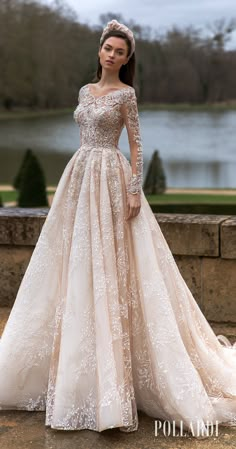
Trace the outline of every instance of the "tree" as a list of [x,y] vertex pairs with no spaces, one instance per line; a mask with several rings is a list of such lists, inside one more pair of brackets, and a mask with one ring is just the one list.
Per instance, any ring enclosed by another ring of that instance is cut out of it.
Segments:
[[[135,34],[137,63],[135,87],[139,93],[138,98],[141,103],[177,103],[187,102],[196,103],[211,103],[236,99],[236,51],[233,44],[233,34],[236,28],[236,18],[227,19],[219,19],[205,29],[206,25],[200,28],[191,25],[181,29],[175,25],[166,31],[155,30],[137,23],[132,19],[126,19],[119,12],[109,11],[100,15],[97,24],[92,25],[81,23],[77,14],[72,8],[67,6],[66,0],[53,0],[48,4],[34,0],[0,0],[0,105],[9,111],[21,108],[26,108],[39,110],[75,106],[79,89],[82,85],[90,83],[96,73],[98,48],[102,30],[109,20],[116,19],[129,27]],[[229,52],[226,47],[232,38],[232,48]]]
[[31,149],[28,149],[18,174],[15,181],[15,184],[19,190],[18,205],[20,207],[48,207],[48,202],[47,197],[45,177],[41,166],[35,155],[33,153]]
[[226,43],[230,41],[232,37],[232,33],[235,31],[236,27],[236,19],[232,18],[227,22],[225,18],[223,18],[216,20],[213,24],[209,24],[208,27],[212,34],[212,40],[213,46],[217,49],[221,51],[225,48]]
[[23,174],[28,163],[29,158],[31,158],[32,154],[32,150],[28,148],[27,150],[26,148],[26,152],[23,159],[22,163],[18,172],[13,181],[13,187],[16,189],[20,189],[21,182],[22,180]]
[[99,21],[101,25],[102,28],[106,26],[107,22],[108,22],[114,19],[121,23],[124,23],[124,19],[122,15],[123,14],[111,12],[107,12],[99,15]]
[[166,188],[166,177],[164,171],[164,170],[161,159],[159,155],[159,151],[158,150],[154,150],[154,152],[150,162],[148,168],[143,188],[145,194],[161,194],[165,192]]

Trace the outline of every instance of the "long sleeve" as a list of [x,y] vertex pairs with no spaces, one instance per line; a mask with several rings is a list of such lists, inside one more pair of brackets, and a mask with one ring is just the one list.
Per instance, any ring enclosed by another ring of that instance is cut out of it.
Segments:
[[127,192],[133,194],[140,193],[142,188],[143,174],[143,155],[141,138],[140,131],[140,127],[138,111],[136,94],[134,89],[131,89],[125,99],[125,101],[122,105],[122,112],[128,136],[130,148],[131,159],[132,175],[129,181],[127,188]]
[[78,104],[80,104],[81,99],[81,95],[83,92],[83,87],[85,86],[83,86],[79,89],[78,96]]
[[74,111],[73,116],[76,123],[79,124],[78,118],[79,108],[82,98],[83,98],[84,86],[82,86],[79,90],[78,92],[77,105],[75,110]]

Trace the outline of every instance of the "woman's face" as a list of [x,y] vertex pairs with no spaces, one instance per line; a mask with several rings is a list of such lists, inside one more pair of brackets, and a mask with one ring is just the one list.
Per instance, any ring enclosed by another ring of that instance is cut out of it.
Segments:
[[[125,65],[128,61],[127,52],[128,54],[128,46],[125,40],[119,37],[112,36],[107,38],[100,49],[98,54],[100,58],[100,63],[103,68],[114,71],[119,71],[122,65]],[[108,62],[112,60],[112,63]]]

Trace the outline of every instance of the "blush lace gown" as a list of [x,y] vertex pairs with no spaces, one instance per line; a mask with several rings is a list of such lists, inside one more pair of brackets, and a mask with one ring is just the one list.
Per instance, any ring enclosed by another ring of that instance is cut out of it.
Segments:
[[[64,169],[42,230],[22,281],[0,342],[0,410],[13,410],[46,411],[44,424],[55,429],[90,429],[96,431],[117,427],[128,433],[138,428],[138,409],[156,419],[182,421],[186,430],[190,427],[196,432],[200,422],[205,430],[208,421],[225,425],[236,425],[236,347],[223,337],[216,336],[204,316],[180,273],[170,250],[142,190],[142,148],[136,95],[133,87],[128,86],[98,97],[93,96],[89,83],[80,89],[78,103],[73,116],[80,127],[81,146],[74,154]],[[133,179],[130,164],[117,146],[123,126],[126,126],[137,175]],[[141,208],[138,216],[126,221],[126,194],[141,191]]]

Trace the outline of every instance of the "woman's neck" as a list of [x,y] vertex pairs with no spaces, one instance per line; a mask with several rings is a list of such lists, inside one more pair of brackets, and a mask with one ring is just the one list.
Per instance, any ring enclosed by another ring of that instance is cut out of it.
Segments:
[[120,81],[119,77],[117,73],[112,74],[103,70],[101,77],[101,78],[98,83],[101,88],[105,86],[112,86],[116,85],[120,83]]

